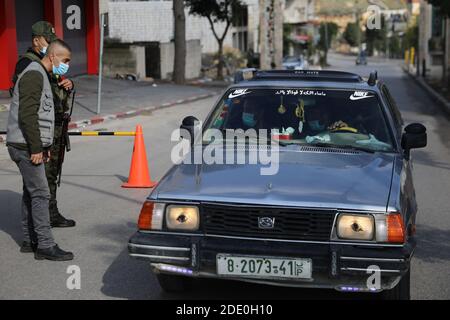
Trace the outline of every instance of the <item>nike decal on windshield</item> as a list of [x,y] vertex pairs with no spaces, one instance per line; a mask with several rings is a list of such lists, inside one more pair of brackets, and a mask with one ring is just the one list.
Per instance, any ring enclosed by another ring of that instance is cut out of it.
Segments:
[[374,97],[374,95],[370,95],[370,93],[368,92],[356,91],[355,93],[350,96],[350,100],[354,101],[363,99],[370,98]]
[[230,100],[231,99],[244,95],[251,93],[251,92],[248,91],[248,89],[239,89],[237,90],[236,90],[232,93],[229,95]]

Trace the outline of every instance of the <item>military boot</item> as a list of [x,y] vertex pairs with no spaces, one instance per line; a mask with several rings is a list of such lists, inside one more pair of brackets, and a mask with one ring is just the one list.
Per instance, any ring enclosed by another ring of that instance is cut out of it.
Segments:
[[66,228],[75,227],[76,223],[75,221],[70,219],[66,219],[59,211],[57,207],[53,205],[50,205],[50,224],[52,228]]

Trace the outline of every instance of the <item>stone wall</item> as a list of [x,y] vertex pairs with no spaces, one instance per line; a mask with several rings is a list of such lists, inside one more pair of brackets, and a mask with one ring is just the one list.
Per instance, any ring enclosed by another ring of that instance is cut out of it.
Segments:
[[[104,75],[108,77],[114,77],[118,74],[122,75],[131,74],[136,75],[138,80],[143,80],[146,76],[146,56],[145,43],[130,44],[118,43],[109,43],[105,45],[103,61],[103,67]],[[201,67],[201,49],[200,40],[188,40],[186,44],[187,49],[186,62],[186,79],[193,79],[200,77]],[[160,61],[161,79],[170,80],[173,72],[174,58],[174,42],[168,42],[166,43],[160,43]]]

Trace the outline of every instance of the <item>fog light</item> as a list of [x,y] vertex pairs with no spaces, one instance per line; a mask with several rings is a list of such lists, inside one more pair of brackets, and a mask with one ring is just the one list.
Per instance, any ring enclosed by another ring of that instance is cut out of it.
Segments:
[[166,265],[162,265],[160,268],[161,270],[176,273],[188,275],[193,275],[193,271],[189,269],[181,267],[172,266]]

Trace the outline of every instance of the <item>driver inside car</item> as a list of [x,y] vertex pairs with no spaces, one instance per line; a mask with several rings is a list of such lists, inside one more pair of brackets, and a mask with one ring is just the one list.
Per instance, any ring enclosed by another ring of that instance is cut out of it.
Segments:
[[242,119],[242,124],[241,129],[245,130],[252,129],[264,129],[262,122],[263,122],[264,108],[259,106],[260,100],[256,97],[247,97],[244,101],[243,105],[242,116],[241,121]]
[[358,130],[350,126],[345,122],[341,120],[333,122],[330,118],[329,109],[323,105],[317,105],[306,107],[305,108],[306,133],[311,136],[319,134],[325,131],[335,132],[340,131],[346,131],[354,133],[358,133]]

